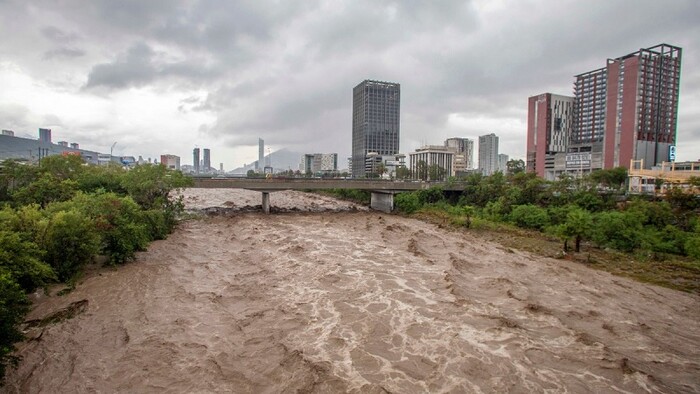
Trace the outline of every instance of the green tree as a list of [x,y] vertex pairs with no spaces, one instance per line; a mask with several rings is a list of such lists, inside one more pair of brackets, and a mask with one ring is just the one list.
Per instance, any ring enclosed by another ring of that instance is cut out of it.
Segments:
[[426,162],[422,160],[421,160],[416,164],[416,168],[414,176],[416,178],[424,181],[428,180],[428,166]]
[[13,198],[11,196],[15,189],[25,186],[32,182],[36,179],[38,172],[38,167],[22,162],[10,159],[0,163],[0,201],[9,201]]
[[641,218],[630,212],[607,211],[596,214],[594,218],[594,222],[593,241],[600,246],[605,247],[610,247],[621,251],[630,252],[639,247],[641,243],[643,230]]
[[110,257],[110,262],[114,264],[121,264],[134,257],[136,251],[143,250],[152,239],[148,226],[148,220],[143,212],[130,196],[121,197],[113,193],[85,194],[80,192],[70,201],[53,204],[47,207],[47,211],[54,213],[75,209],[91,219],[100,237],[101,251]]
[[78,189],[78,183],[71,179],[60,179],[50,173],[44,173],[35,181],[27,185],[14,190],[12,197],[15,202],[20,205],[25,205],[35,203],[44,207],[51,202],[68,200],[75,194]]
[[45,254],[34,242],[23,240],[18,233],[8,231],[4,230],[0,230],[0,271],[7,274],[27,292],[43,286],[56,279],[55,274],[51,267],[42,262],[41,257]]
[[549,216],[547,213],[546,209],[533,205],[527,204],[529,205],[521,205],[515,206],[509,216],[511,221],[520,227],[540,230],[549,224]]
[[513,175],[517,174],[522,173],[525,171],[525,162],[521,159],[512,159],[507,161],[506,166],[508,176],[509,175]]
[[447,174],[445,169],[442,167],[436,164],[431,164],[428,168],[428,179],[432,181],[444,181]]
[[40,172],[46,174],[50,174],[57,179],[61,180],[72,179],[77,179],[84,170],[86,168],[85,163],[81,156],[77,155],[52,155],[42,159],[40,163]]
[[78,189],[84,192],[94,192],[100,190],[107,192],[113,192],[124,196],[127,192],[122,186],[122,178],[126,172],[121,166],[115,165],[109,165],[107,166],[85,166],[76,178],[78,185]]
[[145,209],[160,208],[169,204],[170,192],[193,184],[192,179],[186,177],[179,171],[168,170],[164,165],[156,165],[147,164],[137,166],[125,174],[120,184],[127,192],[139,205]]
[[617,167],[610,169],[604,169],[593,171],[589,176],[590,179],[598,185],[611,188],[615,190],[620,190],[626,181],[628,176],[627,168],[621,167]]
[[21,287],[15,282],[10,274],[6,272],[0,267],[0,385],[2,385],[7,367],[14,365],[18,362],[18,358],[11,355],[15,348],[14,343],[19,342],[24,337],[19,327],[30,308],[30,302]]
[[395,175],[396,179],[400,179],[402,180],[409,179],[410,177],[410,170],[404,166],[396,167],[396,171]]
[[380,163],[376,165],[375,171],[378,177],[381,178],[387,171],[387,169],[384,163]]
[[583,209],[576,207],[570,207],[566,216],[566,220],[562,223],[548,228],[549,232],[560,238],[564,243],[564,252],[568,251],[568,241],[573,238],[575,242],[575,252],[580,252],[580,245],[582,240],[590,236],[591,231],[593,227],[593,219],[591,213]]
[[438,186],[433,186],[426,189],[422,189],[415,192],[416,195],[421,206],[428,204],[434,204],[440,202],[444,200],[444,193],[442,188]]
[[422,206],[417,194],[412,192],[405,192],[397,194],[394,198],[394,202],[396,209],[402,212],[409,214],[413,213],[420,209]]

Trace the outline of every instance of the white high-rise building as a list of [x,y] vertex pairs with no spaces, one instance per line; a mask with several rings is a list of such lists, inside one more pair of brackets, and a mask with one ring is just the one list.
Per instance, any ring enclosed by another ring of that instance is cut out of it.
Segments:
[[414,179],[419,179],[431,181],[443,181],[454,174],[453,167],[454,158],[455,154],[453,150],[444,146],[425,146],[418,149],[414,152],[409,153],[409,163],[411,173]]
[[498,168],[501,172],[505,174],[507,171],[507,163],[509,160],[509,155],[503,154],[499,154],[498,157],[498,164],[499,162]]
[[498,149],[499,137],[492,133],[491,134],[485,135],[479,137],[479,166],[478,168],[481,173],[486,176],[493,174],[498,170]]

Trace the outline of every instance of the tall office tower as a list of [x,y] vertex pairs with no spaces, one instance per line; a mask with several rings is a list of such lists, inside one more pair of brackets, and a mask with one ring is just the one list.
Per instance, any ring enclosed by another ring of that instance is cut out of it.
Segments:
[[549,93],[545,93],[528,98],[528,117],[526,169],[530,172],[535,172],[538,176],[551,180],[556,179],[557,175],[555,169],[555,154],[567,152],[568,140],[572,133],[574,97],[564,96]]
[[479,137],[479,170],[483,175],[487,176],[492,174],[498,170],[498,146],[499,138],[493,133]]
[[445,147],[449,148],[455,152],[453,167],[454,173],[461,172],[473,169],[473,140],[466,138],[452,137],[454,138],[448,138],[445,142]]
[[352,141],[352,176],[356,178],[366,176],[366,170],[365,165],[368,153],[373,152],[379,156],[399,154],[400,124],[400,84],[370,80],[365,80],[353,88]]
[[39,141],[44,142],[51,143],[51,138],[52,140],[51,133],[51,129],[39,128]]
[[198,148],[194,148],[193,153],[193,161],[194,173],[196,174],[200,173],[200,149]]
[[574,87],[576,97],[573,129],[570,153],[578,154],[573,161],[567,156],[567,164],[574,162],[587,171],[598,168],[629,167],[631,160],[643,160],[645,169],[670,159],[670,152],[675,149],[682,48],[661,44],[606,61],[607,65],[603,68],[576,76]]
[[265,164],[264,145],[264,140],[260,138],[259,137],[258,146],[258,160],[256,164],[256,169],[262,171],[266,163]]
[[203,166],[202,171],[206,173],[211,172],[211,166],[210,149],[204,147],[203,152]]

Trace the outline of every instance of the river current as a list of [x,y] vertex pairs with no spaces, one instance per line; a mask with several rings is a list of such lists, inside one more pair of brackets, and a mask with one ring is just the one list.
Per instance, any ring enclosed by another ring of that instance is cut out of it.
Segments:
[[189,208],[224,207],[214,216],[186,221],[166,240],[156,242],[134,262],[115,269],[100,269],[89,274],[66,296],[38,296],[30,318],[39,318],[80,302],[74,317],[27,333],[32,338],[19,346],[23,362],[8,375],[7,385],[0,390],[12,392],[377,392],[700,392],[700,299],[695,296],[614,276],[571,262],[544,258],[503,247],[467,233],[452,231],[416,220],[374,212],[342,202],[298,192],[272,193],[272,203],[279,211],[268,216],[248,209],[259,203],[259,193],[225,190],[186,190],[185,195]]

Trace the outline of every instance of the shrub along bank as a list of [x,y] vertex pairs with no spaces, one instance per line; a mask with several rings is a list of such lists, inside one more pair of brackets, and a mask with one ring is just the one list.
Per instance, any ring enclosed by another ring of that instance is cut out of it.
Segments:
[[[679,189],[670,191],[663,199],[640,198],[624,199],[622,169],[600,171],[580,180],[565,177],[555,182],[548,182],[531,174],[523,173],[507,176],[500,173],[490,176],[473,175],[461,180],[465,189],[457,202],[450,202],[443,197],[442,189],[436,188],[400,194],[395,197],[395,207],[400,212],[434,219],[440,222],[477,230],[495,230],[511,234],[507,242],[523,237],[521,244],[533,243],[529,239],[537,238],[543,242],[554,239],[560,241],[559,256],[574,257],[585,249],[586,259],[592,265],[612,272],[687,291],[700,292],[700,199]],[[506,238],[501,235],[497,239],[502,241]]]
[[106,255],[110,264],[121,264],[132,259],[137,251],[144,250],[151,241],[165,238],[172,230],[183,207],[182,199],[172,199],[170,193],[175,189],[187,186],[192,182],[178,171],[171,171],[160,165],[141,165],[129,170],[116,166],[97,167],[86,165],[79,156],[52,156],[42,159],[39,166],[10,161],[0,162],[0,382],[7,366],[17,361],[11,357],[15,342],[23,338],[19,326],[30,307],[26,294],[56,281],[71,281],[95,255]]

